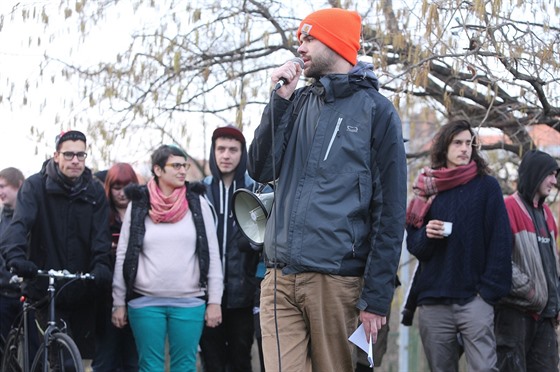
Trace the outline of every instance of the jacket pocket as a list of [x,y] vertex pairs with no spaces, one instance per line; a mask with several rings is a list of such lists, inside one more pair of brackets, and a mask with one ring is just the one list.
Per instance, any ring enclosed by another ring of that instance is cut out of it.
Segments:
[[327,160],[331,150],[332,146],[340,131],[340,126],[343,120],[343,118],[341,117],[339,117],[335,128],[333,132],[323,160],[324,161],[326,161]]

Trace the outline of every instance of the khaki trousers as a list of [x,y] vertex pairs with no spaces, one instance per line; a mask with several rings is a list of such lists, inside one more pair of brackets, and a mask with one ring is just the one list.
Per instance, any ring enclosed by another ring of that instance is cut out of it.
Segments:
[[353,372],[355,367],[355,348],[348,338],[357,327],[359,310],[355,307],[362,289],[362,278],[331,275],[312,272],[288,275],[283,275],[280,269],[268,269],[261,285],[261,325],[264,360],[267,372]]

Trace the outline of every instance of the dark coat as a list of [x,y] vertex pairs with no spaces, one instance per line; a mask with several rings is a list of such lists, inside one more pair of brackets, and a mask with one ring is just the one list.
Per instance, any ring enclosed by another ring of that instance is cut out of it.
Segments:
[[[103,186],[100,182],[93,178],[90,170],[86,168],[83,174],[80,188],[70,193],[59,184],[47,170],[52,159],[45,162],[41,171],[27,178],[19,191],[15,210],[11,224],[0,241],[0,247],[9,267],[11,260],[27,257],[41,269],[65,269],[71,272],[90,272],[98,265],[103,265],[110,271],[110,235],[107,221],[109,213],[107,201]],[[57,294],[57,307],[72,309],[91,303],[93,298],[92,293],[93,284],[82,281],[74,281]],[[47,294],[47,278],[38,278],[28,283],[26,290],[31,298],[40,298]]]
[[[13,297],[19,297],[21,294],[19,284],[15,283],[9,283],[13,275],[7,268],[5,260],[0,253],[0,294],[4,296]],[[6,207],[0,210],[0,238],[3,236],[9,225],[11,221],[13,214],[13,209]]]
[[[204,179],[210,190],[207,196],[216,216],[216,220],[220,250],[220,256],[224,270],[224,296],[222,300],[222,305],[228,308],[239,308],[252,306],[257,288],[256,270],[260,257],[260,252],[252,249],[249,241],[241,232],[233,217],[233,193],[240,188],[245,188],[255,193],[258,184],[249,177],[245,172],[246,167],[238,166],[241,171],[241,178],[227,191],[219,180],[219,174],[215,174],[215,159],[212,155],[209,162],[214,176],[209,176]],[[220,201],[220,195],[227,195],[225,200]],[[241,162],[246,161],[246,156],[243,156]],[[219,188],[223,189],[221,194]]]

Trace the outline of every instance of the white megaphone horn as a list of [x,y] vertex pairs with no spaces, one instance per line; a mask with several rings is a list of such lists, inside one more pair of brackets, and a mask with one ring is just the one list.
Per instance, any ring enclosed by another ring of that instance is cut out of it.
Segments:
[[264,238],[266,225],[272,206],[274,199],[274,192],[257,194],[242,188],[235,191],[233,195],[233,211],[234,217],[242,233],[248,238],[250,242],[258,246],[262,246],[264,242]]

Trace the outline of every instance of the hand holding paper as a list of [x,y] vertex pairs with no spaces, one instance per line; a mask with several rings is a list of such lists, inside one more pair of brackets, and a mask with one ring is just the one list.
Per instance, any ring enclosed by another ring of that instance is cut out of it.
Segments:
[[366,353],[367,353],[369,363],[372,368],[374,363],[373,350],[373,346],[374,342],[371,334],[370,335],[369,342],[367,342],[367,338],[365,332],[363,324],[361,324],[352,335],[347,339],[356,345]]

